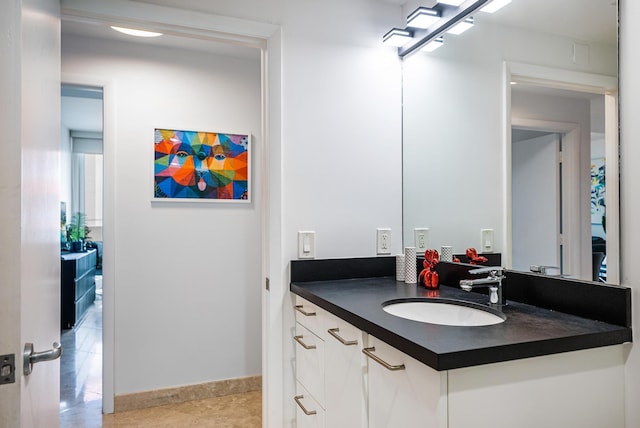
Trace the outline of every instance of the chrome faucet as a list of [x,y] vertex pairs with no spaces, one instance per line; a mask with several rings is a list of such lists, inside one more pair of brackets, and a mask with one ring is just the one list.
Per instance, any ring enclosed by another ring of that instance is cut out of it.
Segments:
[[461,289],[468,292],[475,288],[485,287],[489,288],[489,296],[490,304],[500,306],[506,305],[506,298],[503,291],[502,282],[504,278],[503,267],[484,267],[482,268],[474,269],[469,271],[470,274],[481,274],[488,273],[487,277],[473,280],[469,279],[463,279],[459,281]]

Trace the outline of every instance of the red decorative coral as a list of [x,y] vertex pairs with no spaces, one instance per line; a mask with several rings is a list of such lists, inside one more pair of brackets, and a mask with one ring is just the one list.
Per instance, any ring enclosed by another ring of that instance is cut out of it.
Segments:
[[466,251],[466,255],[469,260],[470,265],[471,264],[479,264],[487,262],[488,260],[487,258],[483,256],[479,256],[476,249],[474,248],[468,248]]
[[429,250],[429,249],[425,251],[425,259],[423,263],[423,269],[419,275],[419,282],[429,289],[437,289],[439,285],[439,278],[438,274],[435,270],[435,266],[439,263],[439,253],[435,250]]

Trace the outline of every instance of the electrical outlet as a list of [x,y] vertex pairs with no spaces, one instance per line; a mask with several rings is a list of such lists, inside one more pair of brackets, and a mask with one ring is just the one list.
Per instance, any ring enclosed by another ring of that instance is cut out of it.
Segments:
[[315,231],[298,231],[298,259],[311,259],[315,258]]
[[429,228],[414,228],[414,245],[416,248],[417,254],[421,254],[425,252],[428,248],[429,244],[428,240],[428,236]]
[[494,242],[494,229],[481,229],[481,252],[493,252]]
[[391,254],[391,229],[387,228],[377,228],[377,254],[382,255]]

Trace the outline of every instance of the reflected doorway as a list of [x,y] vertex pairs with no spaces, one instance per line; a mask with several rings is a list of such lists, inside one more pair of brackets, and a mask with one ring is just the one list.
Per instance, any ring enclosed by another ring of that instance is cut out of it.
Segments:
[[[606,253],[605,176],[606,123],[605,104],[605,95],[582,91],[543,86],[536,84],[519,83],[511,86],[511,119],[512,213],[514,269],[529,270],[530,265],[554,266],[558,268],[549,272],[586,280],[605,282],[607,275]],[[529,253],[541,245],[553,246],[538,252],[534,263],[516,259],[518,231],[527,228],[522,222],[543,211],[548,213],[543,230],[529,231]],[[529,186],[524,189],[515,186],[519,173],[520,164],[532,164]],[[551,206],[557,200],[557,209],[545,211],[541,205]],[[541,149],[546,140],[549,150],[545,152]],[[524,151],[523,146],[529,146],[529,151]]]
[[550,273],[563,273],[562,240],[561,242],[563,220],[562,211],[562,165],[560,161],[562,150],[562,135],[553,132],[512,128],[512,235],[513,249],[512,256],[513,270],[529,271],[531,265],[545,266],[545,270]]

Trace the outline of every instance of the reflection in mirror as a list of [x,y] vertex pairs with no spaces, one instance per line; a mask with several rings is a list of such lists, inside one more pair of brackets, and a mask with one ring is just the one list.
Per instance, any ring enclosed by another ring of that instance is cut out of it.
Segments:
[[[444,47],[432,53],[417,52],[403,60],[403,240],[405,246],[413,245],[413,228],[429,228],[429,249],[451,244],[457,254],[472,246],[482,251],[481,229],[493,229],[495,234],[492,251],[501,252],[504,266],[525,270],[531,265],[557,266],[561,270],[549,270],[550,275],[561,273],[579,279],[600,280],[593,265],[596,251],[607,253],[602,276],[610,283],[618,283],[617,155],[617,5],[607,1],[567,0],[560,5],[554,1],[518,0],[493,15],[479,14],[474,28],[460,36],[446,36]],[[522,169],[523,159],[530,160],[538,154],[526,152],[519,135],[523,130],[555,135],[547,144],[546,159],[559,158],[558,149],[563,148],[563,166],[530,165],[528,171]],[[606,192],[599,192],[604,186],[592,188],[592,164],[596,173],[606,171]],[[592,206],[592,192],[601,196],[606,203]],[[606,207],[606,237],[602,223],[602,205]],[[599,148],[599,155],[591,149],[592,143]]]

